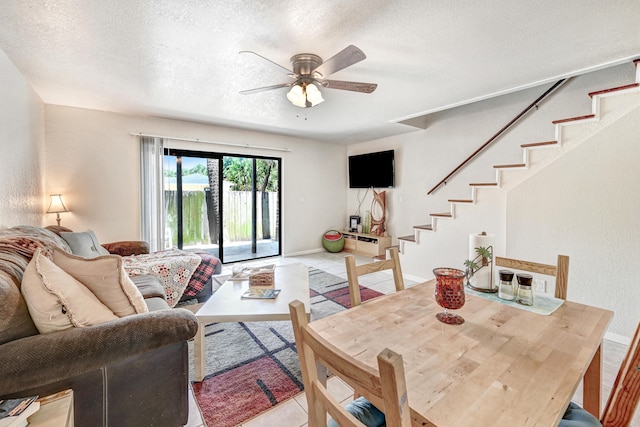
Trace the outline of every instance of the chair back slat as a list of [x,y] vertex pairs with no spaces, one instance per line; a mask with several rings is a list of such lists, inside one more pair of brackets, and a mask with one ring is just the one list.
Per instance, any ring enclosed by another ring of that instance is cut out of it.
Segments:
[[555,290],[555,297],[565,300],[567,299],[568,283],[569,257],[564,255],[558,255],[557,264],[557,268]]
[[[340,426],[345,427],[367,427],[351,414],[341,407],[339,403],[330,395],[325,387],[321,386],[317,381],[312,384],[313,390],[313,394],[322,408],[322,411],[326,411]],[[324,419],[319,421],[319,426],[322,427],[326,426],[326,414]],[[309,426],[313,425],[311,414],[309,414]]]
[[349,377],[356,389],[364,389],[382,399],[382,388],[378,372],[360,363],[335,347],[322,338],[318,336],[307,328],[302,328],[301,331],[303,343],[311,348],[315,355],[315,359],[331,371],[340,375]]
[[555,277],[555,297],[566,301],[568,284],[569,257],[565,255],[558,255],[557,260],[557,265],[544,264],[516,259],[495,256],[495,265],[498,266],[536,273]]
[[377,357],[378,361],[381,383],[385,385],[382,389],[382,396],[384,404],[384,410],[387,426],[409,426],[411,423],[411,419],[407,396],[406,385],[406,379],[404,374],[403,361],[401,356],[393,352],[388,349],[384,349]]
[[602,416],[601,422],[604,427],[612,427],[629,426],[636,410],[640,399],[640,323],[639,323],[633,339],[630,344],[625,358],[620,368],[612,390]]
[[404,289],[404,283],[399,256],[398,247],[389,248],[390,259],[382,261],[376,261],[369,263],[356,266],[355,257],[351,255],[347,255],[345,259],[351,304],[352,307],[362,304],[358,277],[361,276],[385,270],[392,270],[393,274],[395,289],[399,291]]

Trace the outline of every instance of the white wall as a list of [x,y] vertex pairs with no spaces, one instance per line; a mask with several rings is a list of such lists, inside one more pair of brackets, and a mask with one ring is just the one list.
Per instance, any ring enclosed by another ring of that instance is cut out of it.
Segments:
[[64,214],[62,224],[76,230],[93,229],[102,242],[140,239],[139,151],[138,138],[129,134],[135,132],[262,146],[291,148],[292,152],[281,152],[198,143],[170,142],[169,146],[202,151],[263,155],[282,158],[283,238],[283,254],[290,254],[321,249],[321,235],[327,230],[338,227],[342,222],[346,206],[344,191],[346,180],[346,148],[340,145],[166,119],[134,116],[76,108],[46,105],[46,149],[47,191],[63,193],[70,213]]
[[44,200],[42,178],[43,174],[44,118],[44,104],[1,49],[0,51],[0,154],[0,226],[31,225],[41,225],[43,212],[47,207]]
[[637,162],[640,157],[640,106],[579,146],[510,192],[507,198],[507,245],[510,256],[528,259],[546,259],[549,253],[570,255],[568,299],[613,310],[615,314],[609,332],[628,337],[632,336],[640,318],[640,289],[635,264],[640,262],[640,192],[638,188],[640,172]]
[[[348,155],[394,148],[396,152],[396,188],[387,190],[388,220],[387,228],[395,243],[398,236],[415,234],[412,226],[431,223],[429,214],[450,211],[449,199],[465,199],[471,196],[469,182],[495,182],[493,165],[522,162],[521,143],[554,140],[554,127],[550,121],[591,113],[591,99],[587,96],[588,92],[633,83],[635,75],[634,65],[630,63],[575,78],[512,129],[466,168],[433,194],[428,196],[427,192],[450,171],[550,86],[535,88],[431,115],[427,129],[395,137],[349,146]],[[507,189],[480,189],[477,193],[477,204],[469,206],[456,205],[455,220],[437,220],[437,232],[419,232],[419,244],[407,243],[402,257],[403,271],[416,277],[431,278],[433,268],[444,266],[463,268],[463,262],[468,256],[468,234],[484,231],[496,235],[496,255],[519,256],[545,263],[554,263],[558,250],[546,244],[545,239],[558,227],[566,226],[566,233],[576,233],[571,240],[583,244],[589,242],[590,228],[568,227],[575,221],[576,211],[552,209],[538,191],[536,197],[527,197],[533,185],[518,193],[528,200],[526,207],[537,206],[535,213],[547,208],[547,216],[532,215],[519,219],[513,209],[521,203],[507,198]],[[587,299],[576,291],[584,275],[601,278],[600,263],[594,263],[594,255],[600,252],[596,247],[571,247],[562,252],[571,256],[569,298],[604,306],[595,297]],[[634,226],[618,217],[620,211],[597,202],[592,220],[599,218],[601,223],[608,222],[617,231],[608,230],[611,241],[623,246],[615,253],[638,254],[637,250],[629,240],[616,238]],[[618,305],[616,317],[609,331],[625,336],[631,336],[630,324],[637,321],[637,309],[628,312],[629,307]],[[553,186],[551,177],[546,179],[545,192],[553,194],[553,199],[567,196],[558,183],[573,178],[574,170],[580,163],[575,161],[570,167],[559,169]],[[637,175],[635,180],[617,180],[612,189],[624,199],[636,200]],[[528,232],[537,236],[534,242],[513,231],[529,219],[537,226]],[[608,181],[610,165],[601,165],[581,172]],[[348,214],[353,214],[358,204],[358,190],[348,190]],[[584,185],[581,190],[584,200],[590,200],[592,188]],[[631,284],[626,280],[620,286],[626,293]],[[368,195],[361,213],[372,203]],[[622,130],[627,135],[637,138],[632,130]],[[551,215],[554,220],[547,225],[546,221]],[[577,268],[584,269],[580,274],[575,273]]]

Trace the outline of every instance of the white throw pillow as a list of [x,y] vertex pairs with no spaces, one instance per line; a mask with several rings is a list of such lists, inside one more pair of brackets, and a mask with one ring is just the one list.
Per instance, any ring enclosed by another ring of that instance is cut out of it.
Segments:
[[60,232],[60,236],[67,242],[73,254],[87,258],[93,258],[102,255],[109,255],[109,252],[105,248],[101,246],[95,234],[91,229],[85,232]]
[[52,259],[55,264],[84,285],[105,305],[115,314],[120,317],[148,312],[147,306],[142,295],[137,287],[131,280],[122,265],[122,257],[115,255],[106,255],[88,259],[70,254],[60,249],[55,248],[52,255]]
[[40,333],[44,334],[63,330],[73,327],[84,327],[104,323],[118,318],[109,308],[102,304],[94,294],[81,283],[72,277],[42,254],[42,250],[38,248],[25,271],[21,286],[21,290],[33,321]]

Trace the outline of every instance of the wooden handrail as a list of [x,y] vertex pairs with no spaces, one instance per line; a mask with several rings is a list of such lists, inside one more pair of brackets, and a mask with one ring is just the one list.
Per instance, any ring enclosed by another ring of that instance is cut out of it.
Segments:
[[533,108],[537,108],[537,104],[550,94],[561,85],[569,79],[561,79],[552,86],[534,101],[530,104],[521,112],[503,127],[487,141],[475,151],[427,193],[429,195],[431,194],[443,184],[446,184],[446,181],[461,169],[502,134]]

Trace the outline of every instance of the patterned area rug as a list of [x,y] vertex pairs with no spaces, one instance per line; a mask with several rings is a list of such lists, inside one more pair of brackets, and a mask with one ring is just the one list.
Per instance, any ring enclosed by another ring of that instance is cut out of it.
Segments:
[[[193,383],[194,393],[208,427],[228,427],[235,426],[276,405],[294,396],[303,390],[303,386],[291,323],[287,321],[272,321],[266,322],[215,323],[206,326],[206,377],[202,383]],[[322,318],[350,307],[347,280],[311,267],[309,276],[312,310],[312,320]],[[368,288],[361,287],[362,300],[370,299],[383,294]]]

